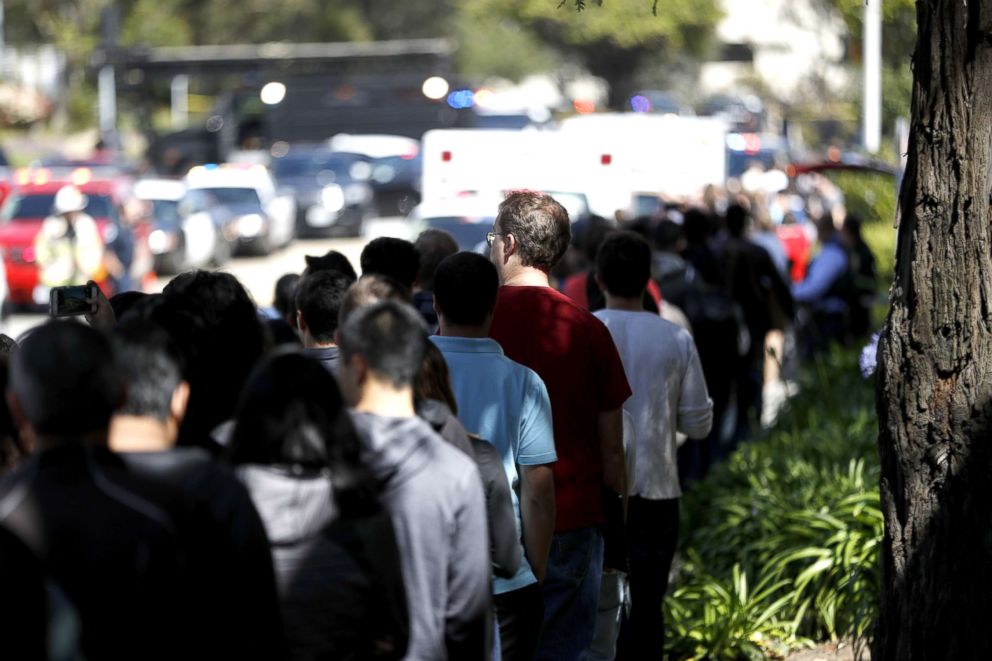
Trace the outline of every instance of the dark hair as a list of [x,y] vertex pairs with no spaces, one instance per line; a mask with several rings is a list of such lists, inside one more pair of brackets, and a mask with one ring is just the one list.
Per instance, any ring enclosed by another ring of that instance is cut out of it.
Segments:
[[177,276],[164,289],[165,298],[176,301],[198,317],[200,331],[191,338],[195,345],[196,362],[191,364],[190,377],[191,393],[189,406],[178,443],[211,446],[206,441],[215,427],[230,418],[234,411],[238,396],[256,362],[268,348],[265,329],[249,294],[233,275],[221,272],[194,271]]
[[305,256],[306,267],[302,275],[305,276],[319,271],[330,270],[335,270],[347,276],[354,282],[358,277],[349,259],[343,254],[335,250],[331,250],[321,256]]
[[[18,464],[20,460],[29,454],[29,450],[20,437],[19,432],[4,398],[0,397],[0,475],[13,468]],[[0,392],[6,391],[8,385],[9,363],[9,354],[2,354],[0,358]],[[5,334],[0,337],[10,339]]]
[[654,227],[654,242],[657,249],[665,251],[673,252],[677,250],[679,241],[684,237],[683,228],[678,224],[668,219],[663,219]]
[[656,221],[653,217],[646,215],[640,215],[631,220],[625,227],[626,230],[631,231],[646,239],[651,237]]
[[173,393],[183,378],[183,358],[175,344],[164,329],[150,322],[135,319],[118,325],[113,340],[115,362],[125,384],[125,400],[119,412],[128,415],[151,417],[164,423],[169,418]]
[[712,224],[709,216],[705,213],[698,209],[693,208],[686,211],[683,217],[683,226],[687,242],[692,245],[700,245],[705,243],[709,239]]
[[297,285],[301,278],[298,274],[292,273],[286,273],[277,280],[275,287],[273,305],[275,309],[284,319],[291,320],[295,315],[295,294]]
[[301,279],[296,290],[296,306],[305,320],[309,333],[320,343],[332,342],[339,323],[339,311],[344,297],[352,282],[345,274],[332,270],[311,273]]
[[266,357],[251,374],[240,400],[227,452],[231,464],[281,465],[306,470],[329,468],[337,503],[345,515],[358,515],[378,508],[375,481],[360,460],[361,443],[353,426],[335,380],[321,364],[296,350],[280,349]]
[[132,307],[140,302],[150,294],[138,291],[126,291],[112,295],[109,301],[115,315],[115,319],[119,319],[127,313]]
[[419,268],[416,280],[422,290],[429,291],[433,290],[436,269],[442,260],[458,251],[458,245],[454,238],[447,232],[440,229],[433,228],[422,231],[417,238],[414,245],[419,255]]
[[638,234],[628,231],[619,231],[609,234],[600,247],[597,257],[597,272],[607,291],[612,295],[627,298],[641,297],[650,277],[651,261],[651,251],[646,241]]
[[364,276],[349,287],[342,301],[338,315],[339,329],[354,310],[384,300],[392,300],[405,303],[410,301],[410,292],[395,280],[387,276],[373,274]]
[[71,321],[50,321],[27,334],[11,358],[10,389],[15,395],[26,418],[38,433],[45,435],[70,436],[106,429],[114,412],[123,401],[123,388],[121,378],[115,366],[109,340],[99,332],[85,325]]
[[571,237],[571,231],[568,213],[563,206],[547,194],[531,191],[516,191],[507,196],[500,205],[495,224],[501,235],[513,235],[516,241],[522,265],[549,271],[559,262],[567,250]]
[[340,330],[340,349],[345,360],[356,354],[365,358],[370,370],[380,377],[386,379],[395,387],[412,386],[423,361],[427,329],[420,315],[408,304],[387,300],[357,309],[347,317]]
[[396,280],[408,289],[412,288],[418,274],[420,266],[420,257],[418,251],[411,242],[402,239],[391,237],[378,237],[367,244],[361,253],[360,260],[363,275],[374,274],[386,275]]
[[458,409],[456,400],[451,385],[449,368],[442,352],[433,342],[425,338],[425,353],[414,386],[414,397],[416,402],[430,399],[444,402],[448,407],[453,415],[457,415]]
[[434,295],[437,305],[448,322],[459,325],[474,326],[482,325],[495,304],[499,287],[498,274],[494,265],[484,257],[476,253],[464,251],[450,256],[442,261],[435,272]]
[[167,298],[161,294],[151,294],[140,300],[118,319],[118,326],[128,326],[132,324],[151,324],[167,333],[173,346],[179,353],[181,358],[180,363],[183,369],[183,378],[192,382],[191,374],[195,371],[195,366],[199,364],[198,351],[198,343],[205,332],[204,322],[198,308],[184,298],[180,297]]
[[738,238],[743,236],[748,225],[749,212],[742,206],[738,204],[731,204],[726,211],[726,229],[731,236]]
[[854,239],[859,240],[861,239],[861,234],[862,220],[858,215],[852,214],[847,214],[843,222],[843,230],[850,234]]
[[603,216],[593,215],[585,221],[578,221],[573,228],[572,241],[575,248],[580,249],[588,265],[595,264],[595,257],[599,246],[606,235],[611,229],[610,223]]

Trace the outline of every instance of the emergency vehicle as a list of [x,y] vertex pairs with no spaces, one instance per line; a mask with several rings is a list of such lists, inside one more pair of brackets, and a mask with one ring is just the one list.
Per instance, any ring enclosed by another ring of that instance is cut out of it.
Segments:
[[[9,292],[9,302],[14,305],[31,307],[48,303],[49,291],[39,283],[39,271],[35,256],[35,240],[45,218],[51,214],[56,192],[65,185],[74,185],[89,199],[84,211],[96,221],[104,241],[113,236],[120,224],[121,208],[130,193],[130,178],[83,167],[69,171],[49,168],[27,168],[16,171],[12,189],[0,212],[0,241]],[[135,244],[147,243],[147,227],[140,225],[135,227]],[[107,295],[111,294],[106,275],[97,280]],[[138,274],[139,283],[148,274]]]
[[524,188],[539,190],[574,191],[586,194],[591,212],[612,219],[617,211],[630,209],[638,193],[649,192],[675,196],[696,194],[709,184],[723,185],[725,173],[725,129],[721,122],[705,118],[690,118],[646,115],[638,113],[607,113],[570,118],[562,122],[559,130],[491,130],[445,129],[426,132],[423,141],[423,201],[443,200],[472,191],[484,193]]

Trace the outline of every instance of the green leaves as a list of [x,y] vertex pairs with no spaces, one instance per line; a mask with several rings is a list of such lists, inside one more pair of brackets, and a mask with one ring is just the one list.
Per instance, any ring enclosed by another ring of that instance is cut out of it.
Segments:
[[876,429],[871,385],[860,378],[854,354],[835,354],[807,375],[803,388],[767,439],[746,444],[704,482],[693,487],[684,498],[683,562],[677,587],[665,605],[671,625],[669,645],[676,658],[757,659],[822,640],[870,636],[877,609],[879,584],[878,549],[883,527],[878,491],[879,469],[875,446]]

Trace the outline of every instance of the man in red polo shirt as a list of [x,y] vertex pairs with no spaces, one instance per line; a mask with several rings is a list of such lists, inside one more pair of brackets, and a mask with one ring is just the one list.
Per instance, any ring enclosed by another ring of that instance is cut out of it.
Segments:
[[557,462],[553,465],[557,512],[555,533],[542,590],[545,602],[544,622],[537,659],[577,659],[590,645],[594,631],[603,560],[604,497],[616,498],[627,490],[622,439],[622,405],[631,393],[621,361],[609,331],[597,318],[549,285],[549,272],[564,254],[570,239],[570,223],[566,210],[549,195],[527,191],[514,192],[502,202],[490,236],[490,258],[499,272],[501,285],[490,335],[502,346],[506,356],[534,370],[545,381],[551,402]]

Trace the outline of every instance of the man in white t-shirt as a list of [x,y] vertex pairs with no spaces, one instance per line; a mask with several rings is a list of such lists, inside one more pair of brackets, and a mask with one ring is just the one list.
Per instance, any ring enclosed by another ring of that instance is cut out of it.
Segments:
[[606,298],[606,308],[595,313],[611,332],[633,392],[623,408],[633,416],[636,433],[637,461],[629,505],[627,525],[630,567],[631,613],[620,635],[620,653],[631,658],[661,658],[664,641],[662,602],[668,586],[668,575],[676,546],[678,531],[678,500],[681,495],[676,464],[676,431],[698,440],[707,436],[712,426],[712,401],[709,397],[695,344],[689,332],[642,308],[643,293],[650,276],[651,251],[644,239],[631,232],[617,232],[606,237],[597,254],[597,281]]

